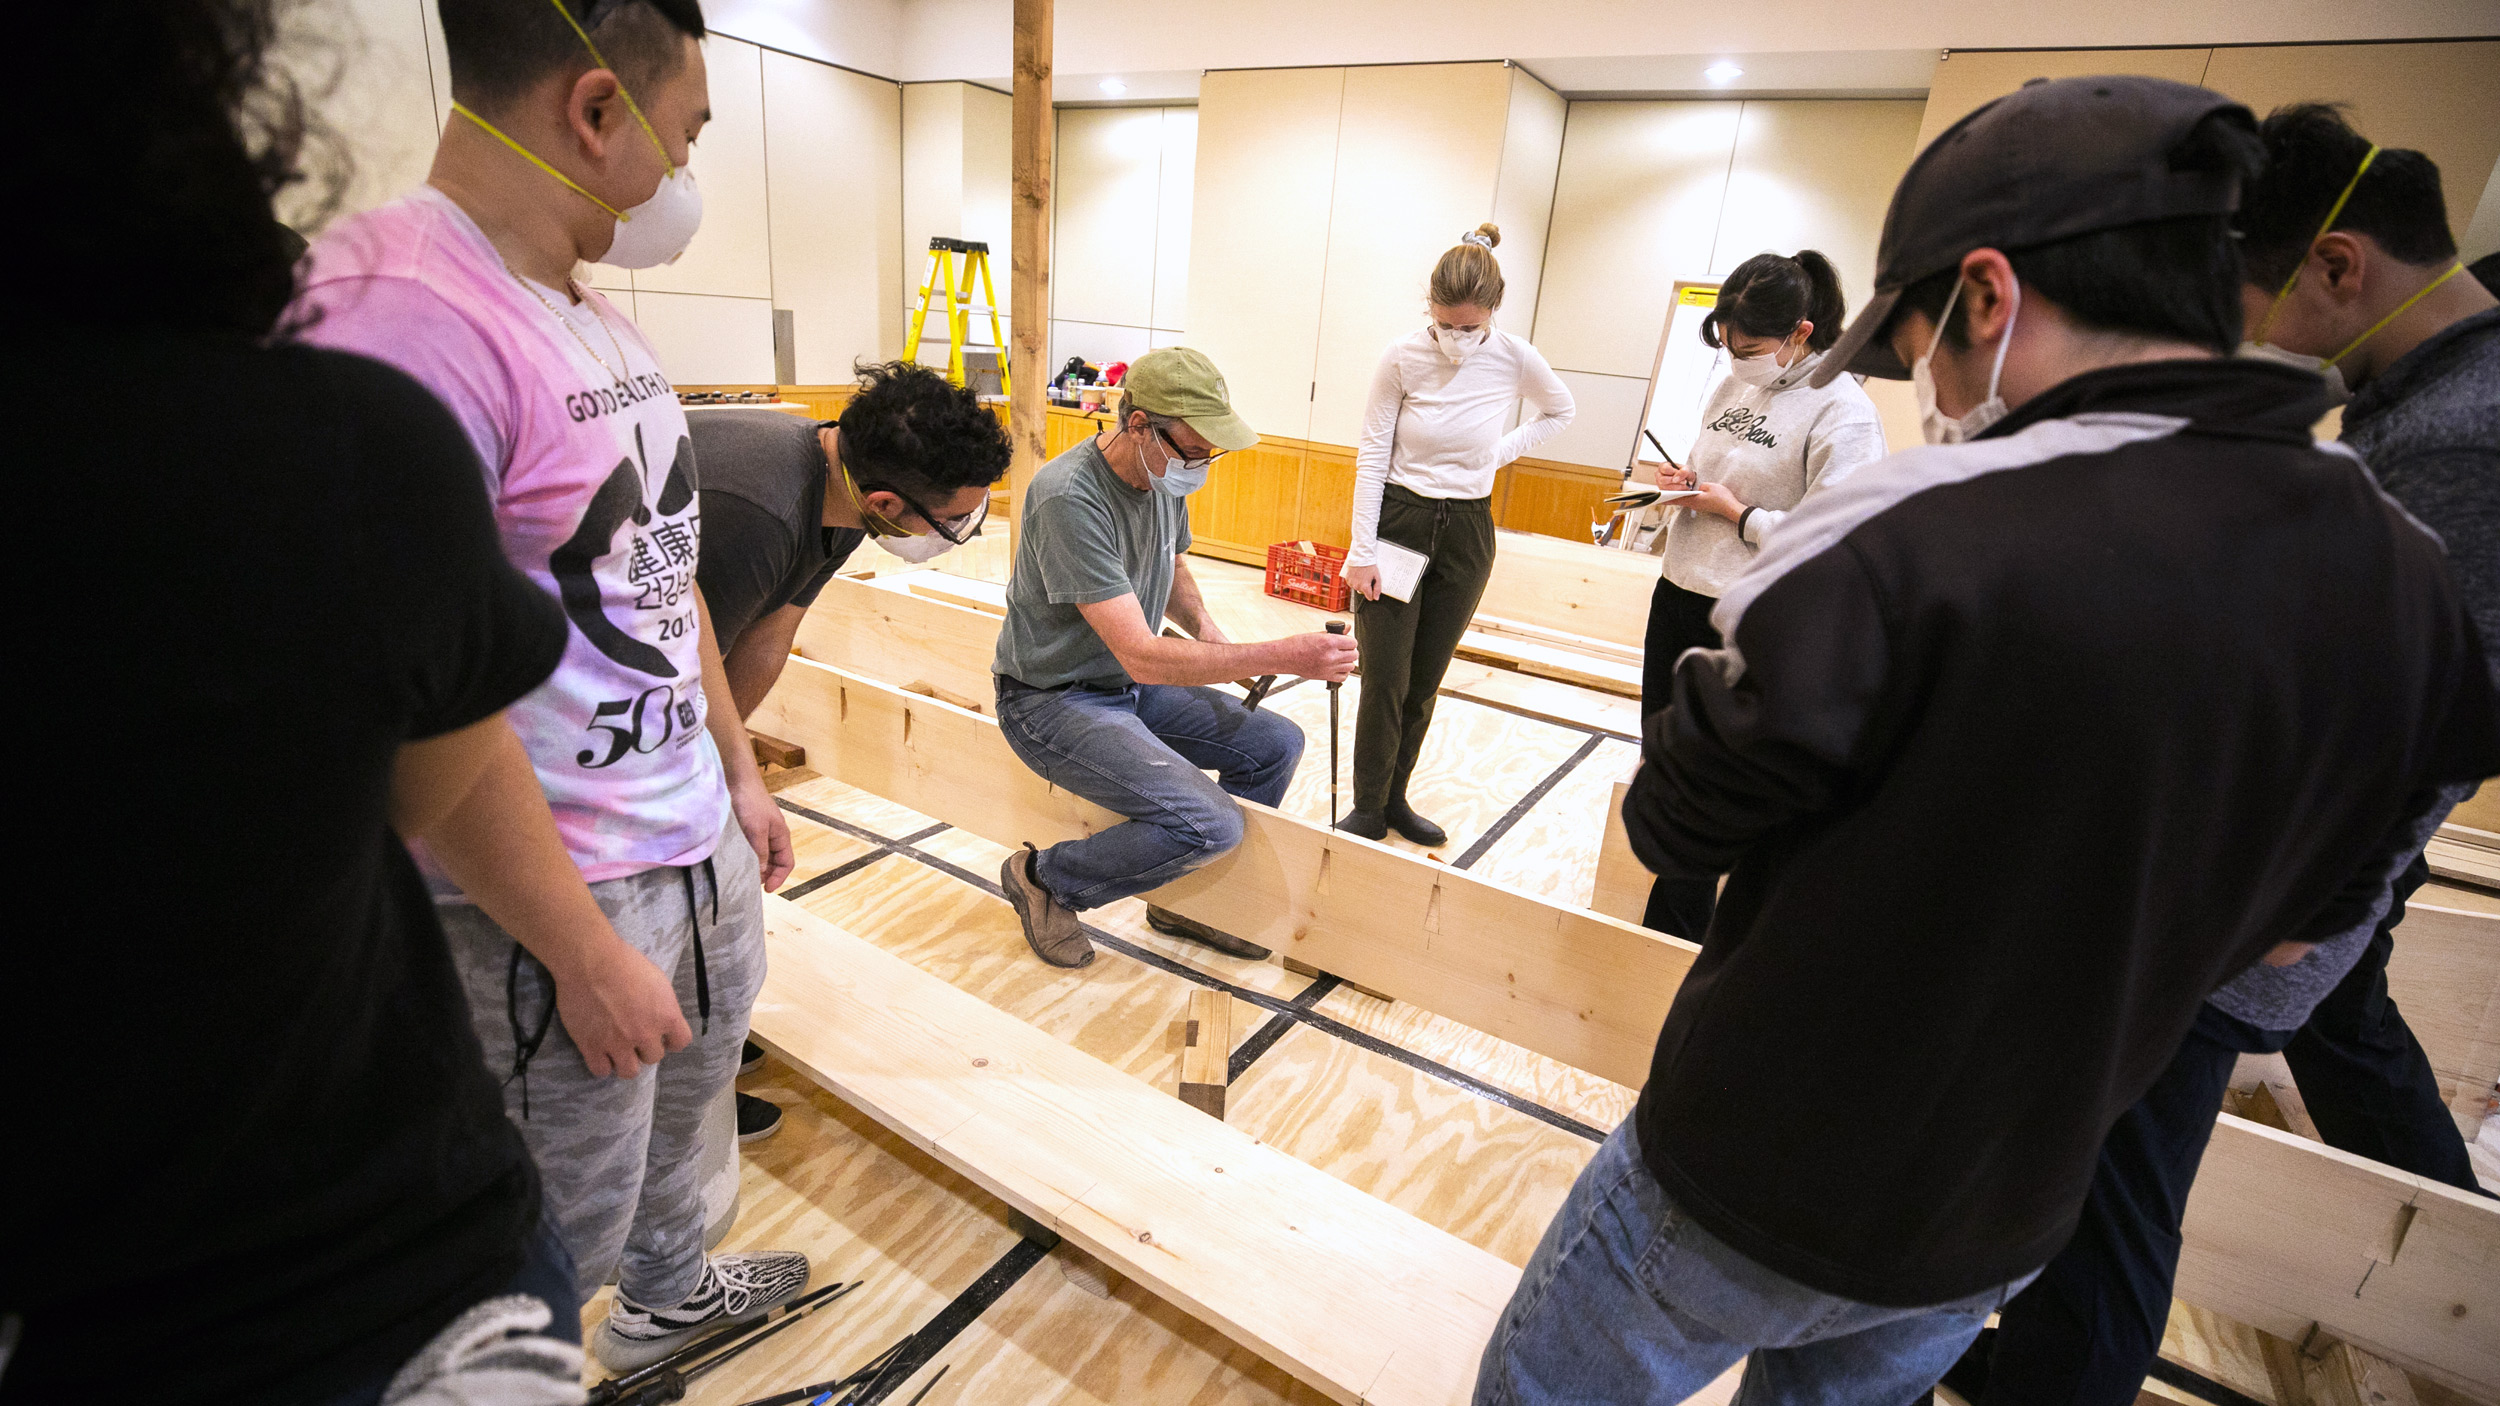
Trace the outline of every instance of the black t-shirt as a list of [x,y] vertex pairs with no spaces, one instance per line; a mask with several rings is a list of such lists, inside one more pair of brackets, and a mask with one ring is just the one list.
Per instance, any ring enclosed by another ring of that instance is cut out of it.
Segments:
[[21,619],[19,751],[34,772],[7,986],[5,1124],[15,1134],[0,1180],[0,1308],[26,1315],[22,1349],[0,1381],[0,1399],[291,1402],[320,1396],[406,1358],[461,1310],[509,1281],[540,1208],[536,1174],[485,1067],[430,899],[385,810],[398,746],[488,717],[549,675],[567,639],[561,609],[504,560],[474,454],[450,414],[404,374],[349,355],[183,332],[22,331],[9,376],[19,401],[11,462],[21,541],[56,546]]
[[697,407],[687,417],[701,475],[703,538],[697,573],[719,647],[725,655],[751,625],[787,605],[809,606],[866,536],[864,530],[826,527],[822,519],[830,472],[815,422],[776,410]]

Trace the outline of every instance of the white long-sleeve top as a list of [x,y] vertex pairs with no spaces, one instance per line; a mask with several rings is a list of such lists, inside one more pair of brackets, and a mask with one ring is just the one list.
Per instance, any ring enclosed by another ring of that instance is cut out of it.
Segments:
[[[1447,499],[1484,498],[1491,494],[1497,472],[1564,428],[1575,414],[1572,396],[1543,357],[1527,340],[1496,329],[1460,363],[1450,362],[1429,326],[1389,344],[1371,383],[1356,461],[1349,566],[1375,564],[1379,513],[1385,485],[1392,481],[1423,497]],[[1512,407],[1524,399],[1536,416],[1504,433]]]

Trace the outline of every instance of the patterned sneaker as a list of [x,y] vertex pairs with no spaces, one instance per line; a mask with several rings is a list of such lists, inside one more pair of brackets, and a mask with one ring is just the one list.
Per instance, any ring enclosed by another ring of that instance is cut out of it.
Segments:
[[638,1304],[619,1288],[607,1318],[593,1338],[593,1352],[603,1366],[619,1374],[646,1367],[702,1336],[757,1318],[802,1293],[809,1279],[810,1267],[805,1255],[794,1250],[720,1254],[709,1258],[696,1292],[675,1307],[651,1308]]

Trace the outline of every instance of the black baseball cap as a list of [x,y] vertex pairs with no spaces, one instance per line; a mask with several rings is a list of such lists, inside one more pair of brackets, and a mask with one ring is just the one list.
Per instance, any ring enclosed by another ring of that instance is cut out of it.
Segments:
[[2180,216],[2227,214],[2239,205],[2240,181],[2234,172],[2173,170],[2170,157],[2194,129],[2215,113],[2235,114],[2254,134],[2256,119],[2242,104],[2206,88],[2146,76],[2114,75],[2034,81],[1962,118],[1920,152],[1894,192],[1879,241],[1874,294],[1809,379],[1818,388],[1845,371],[1895,380],[1911,375],[1884,335],[1903,291],[1923,279],[1953,267],[1972,250],[1984,247],[2013,251],[2047,245],[2104,229]]

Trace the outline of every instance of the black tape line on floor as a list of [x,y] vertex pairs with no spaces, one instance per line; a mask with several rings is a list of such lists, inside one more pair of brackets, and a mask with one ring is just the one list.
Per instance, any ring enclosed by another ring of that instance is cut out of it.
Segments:
[[1050,1249],[1035,1239],[1022,1239],[910,1338],[873,1391],[859,1398],[863,1406],[872,1406],[890,1396],[951,1343],[1048,1254]]
[[[1228,1056],[1227,1084],[1237,1082],[1249,1068],[1282,1038],[1296,1022],[1291,1016],[1272,1015]],[[1307,1010],[1343,983],[1342,979],[1323,973],[1292,999],[1292,1005]]]
[[1594,753],[1606,739],[1599,735],[1590,735],[1575,752],[1533,788],[1470,845],[1454,863],[1452,867],[1463,870],[1471,868],[1581,763]]

